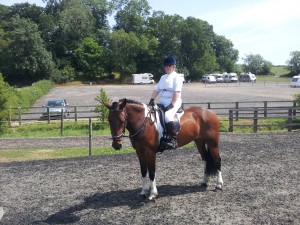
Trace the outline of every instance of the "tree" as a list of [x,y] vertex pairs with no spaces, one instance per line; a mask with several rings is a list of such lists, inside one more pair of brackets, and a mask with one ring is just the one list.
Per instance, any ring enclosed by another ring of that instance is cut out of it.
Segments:
[[221,70],[228,72],[234,72],[235,69],[235,65],[238,60],[238,54],[239,54],[238,50],[234,49],[233,47],[233,43],[229,40],[227,39],[223,36],[215,35],[215,37],[212,43],[212,47],[217,59],[217,63],[218,63]]
[[0,67],[6,81],[13,84],[21,83],[30,84],[35,81],[49,78],[53,65],[51,55],[46,49],[43,41],[41,37],[36,24],[30,20],[21,18],[17,16],[13,18],[10,23],[10,29],[7,33],[5,38],[8,40],[8,46],[2,51],[6,54],[1,54]]
[[294,51],[290,53],[290,58],[287,62],[288,67],[292,74],[295,75],[300,73],[300,51]]
[[136,59],[139,53],[145,50],[145,45],[142,45],[140,40],[135,33],[131,32],[127,33],[123,30],[112,31],[109,46],[109,54],[108,58],[110,59],[110,63],[112,67],[112,71],[121,71],[121,75],[127,75],[133,73],[137,70],[137,66]]
[[62,30],[64,36],[70,39],[71,43],[76,46],[76,43],[82,38],[88,37],[92,32],[93,28],[95,24],[95,21],[91,12],[88,8],[84,3],[83,1],[79,0],[66,0],[65,3],[64,7],[61,13],[59,14],[60,18],[60,26]]
[[258,54],[254,55],[255,54],[249,54],[251,55],[246,55],[243,59],[244,61],[243,68],[245,72],[249,72],[262,75],[269,74],[271,71],[272,64],[268,61],[264,60],[262,56]]
[[83,76],[82,78],[85,80],[94,80],[98,79],[103,76],[104,72],[104,67],[105,63],[104,52],[103,47],[98,45],[98,44],[94,38],[88,37],[90,38],[87,38],[83,39],[82,43],[79,48],[75,50],[76,57],[78,62],[78,69],[82,72]]
[[147,17],[149,16],[151,7],[149,5],[147,0],[130,0],[125,6],[124,8],[118,11],[115,17],[116,24],[114,28],[114,29],[118,30],[122,29],[126,32],[133,32],[137,34],[142,34],[146,24]]

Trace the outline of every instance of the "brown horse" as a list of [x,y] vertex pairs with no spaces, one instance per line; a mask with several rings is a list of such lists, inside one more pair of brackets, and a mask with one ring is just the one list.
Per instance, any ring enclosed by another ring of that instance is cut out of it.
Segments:
[[[139,159],[142,178],[142,190],[140,194],[144,197],[149,188],[146,176],[148,172],[151,185],[151,191],[149,197],[150,201],[158,195],[155,178],[156,164],[156,155],[159,144],[160,135],[159,130],[159,125],[156,120],[156,117],[147,105],[128,99],[122,99],[117,102],[110,103],[102,102],[109,110],[109,114],[108,119],[113,140],[112,147],[117,150],[122,149],[122,139],[124,135],[125,127],[129,132],[129,137]],[[191,107],[183,111],[184,113],[180,120],[180,130],[177,135],[178,145],[180,147],[194,141],[202,158],[206,163],[203,183],[200,185],[206,189],[210,175],[216,175],[217,179],[216,190],[221,190],[223,183],[221,172],[221,159],[219,155],[219,147],[218,149],[220,135],[219,131],[220,125],[219,119],[214,112],[204,108],[198,107]]]

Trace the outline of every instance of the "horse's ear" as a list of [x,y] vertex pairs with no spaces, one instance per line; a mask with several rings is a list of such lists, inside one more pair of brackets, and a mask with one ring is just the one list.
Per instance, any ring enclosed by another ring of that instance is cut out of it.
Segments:
[[112,104],[108,102],[104,102],[103,100],[101,101],[104,106],[109,109],[111,109],[112,105]]
[[123,110],[123,109],[125,106],[127,102],[127,100],[125,97],[123,100],[122,98],[119,102],[119,109],[122,110]]

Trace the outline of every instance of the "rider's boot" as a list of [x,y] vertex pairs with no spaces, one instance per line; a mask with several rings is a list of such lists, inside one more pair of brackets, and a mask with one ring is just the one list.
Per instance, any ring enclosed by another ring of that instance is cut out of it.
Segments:
[[168,138],[162,138],[161,141],[160,145],[157,151],[162,153],[165,150],[176,149],[178,146],[177,141],[176,130],[175,123],[173,121],[166,123],[167,134],[168,132]]
[[166,127],[169,134],[170,138],[168,141],[167,146],[171,147],[169,148],[172,149],[176,149],[178,147],[177,140],[176,129],[175,122],[171,121],[166,124]]

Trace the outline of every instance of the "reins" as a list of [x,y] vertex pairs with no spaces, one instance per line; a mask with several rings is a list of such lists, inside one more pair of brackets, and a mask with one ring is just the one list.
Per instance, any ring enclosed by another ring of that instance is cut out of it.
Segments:
[[[126,113],[125,112],[124,122],[124,126],[123,131],[120,135],[114,136],[112,135],[113,140],[121,140],[119,139],[123,137],[127,137],[131,139],[132,139],[140,133],[144,127],[146,123],[146,119],[149,115],[151,118],[151,113],[149,109],[148,112],[146,116],[144,116],[143,122],[140,128],[135,133],[131,135],[127,135],[125,134],[126,126],[127,118],[128,118]],[[122,110],[109,110],[111,111],[120,112],[124,112],[123,108]]]

